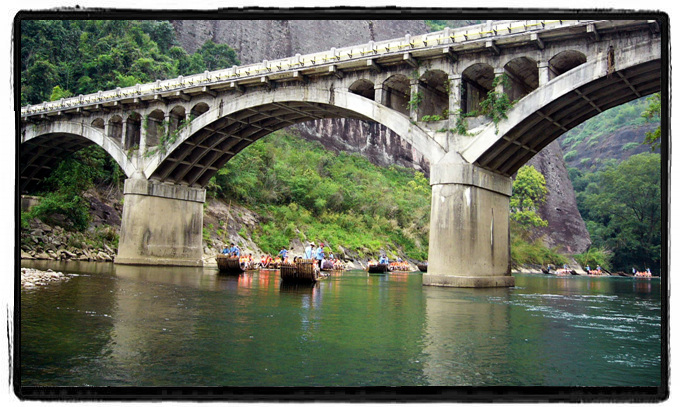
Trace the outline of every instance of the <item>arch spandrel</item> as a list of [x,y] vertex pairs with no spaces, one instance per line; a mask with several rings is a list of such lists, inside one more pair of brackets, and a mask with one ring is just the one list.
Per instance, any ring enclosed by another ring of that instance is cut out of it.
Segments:
[[410,122],[408,117],[364,97],[345,90],[329,90],[324,88],[304,87],[287,87],[278,89],[274,92],[262,91],[245,93],[242,97],[221,100],[216,98],[210,109],[190,122],[174,143],[167,148],[167,153],[151,157],[146,163],[144,170],[145,177],[191,185],[204,185],[210,177],[234,155],[253,142],[279,129],[306,121],[329,118],[351,118],[378,122],[393,131],[409,143],[428,160],[438,161],[446,152],[426,132]]
[[620,57],[613,71],[608,65],[608,56],[603,54],[564,73],[527,95],[508,111],[506,119],[500,122],[497,128],[493,123],[488,124],[461,153],[465,160],[495,172],[510,175],[548,144],[570,129],[603,111],[660,90],[661,82],[661,50],[659,41],[655,41],[639,44],[617,52],[620,55],[634,55],[633,59]]

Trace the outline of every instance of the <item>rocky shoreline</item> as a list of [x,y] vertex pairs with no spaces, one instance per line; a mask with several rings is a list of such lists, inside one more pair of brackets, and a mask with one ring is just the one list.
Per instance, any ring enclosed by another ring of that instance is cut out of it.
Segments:
[[113,261],[117,252],[105,243],[101,243],[98,247],[91,243],[88,243],[83,234],[76,234],[65,230],[59,226],[50,226],[37,219],[30,220],[30,232],[22,231],[21,259],[44,260],[69,260],[109,262]]
[[45,286],[51,283],[56,282],[68,281],[71,277],[70,275],[66,275],[60,272],[55,272],[50,269],[46,271],[30,268],[21,268],[21,284],[22,288],[31,288],[41,286]]

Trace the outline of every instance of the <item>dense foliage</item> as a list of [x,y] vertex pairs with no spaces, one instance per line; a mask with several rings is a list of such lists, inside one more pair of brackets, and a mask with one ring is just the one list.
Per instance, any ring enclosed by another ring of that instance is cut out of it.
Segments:
[[[661,111],[661,101],[660,94],[656,93],[649,98],[649,105],[642,114],[643,117],[649,121],[657,121],[660,119]],[[646,133],[645,143],[651,145],[652,150],[656,150],[660,146],[661,140],[661,129],[658,125],[655,130],[651,132]]]
[[265,216],[266,220],[255,233],[254,240],[264,250],[274,253],[294,239],[320,241],[331,245],[331,250],[340,246],[365,255],[375,255],[383,249],[394,258],[398,246],[412,259],[424,260],[427,254],[430,204],[430,185],[422,173],[396,166],[385,168],[377,167],[361,156],[344,153],[335,154],[324,149],[321,145],[304,141],[283,130],[253,144],[229,161],[211,182],[209,189],[214,196],[244,202]]
[[547,221],[543,220],[537,212],[538,209],[545,200],[547,192],[545,177],[531,165],[521,167],[518,171],[516,178],[513,184],[513,192],[510,202],[511,216],[512,226],[526,237],[528,237],[528,233],[535,229],[548,226]]
[[570,173],[577,197],[577,203],[588,228],[594,246],[612,252],[612,266],[619,270],[628,270],[632,267],[640,269],[649,267],[656,271],[660,268],[661,244],[661,163],[659,154],[646,153],[635,155],[620,163],[610,162],[602,171],[584,173],[573,168]]
[[122,87],[217,69],[227,68],[239,63],[235,51],[225,45],[218,45],[208,41],[195,53],[190,55],[182,48],[177,46],[173,27],[168,21],[94,20],[22,20],[21,26],[21,105],[40,103],[44,101]]
[[510,200],[511,258],[513,266],[517,267],[523,265],[539,265],[543,266],[561,264],[566,263],[566,257],[547,247],[541,239],[535,239],[534,231],[539,228],[548,226],[548,222],[540,217],[537,211],[546,198],[547,192],[545,177],[532,166],[528,165],[520,168],[513,183],[513,194]]
[[93,186],[104,184],[108,185],[121,183],[125,176],[113,159],[102,149],[96,146],[90,146],[75,153],[61,161],[59,165],[41,185],[43,190],[37,193],[43,196],[39,204],[32,208],[30,212],[22,214],[22,223],[27,226],[25,222],[34,217],[53,223],[57,219],[64,226],[70,229],[83,230],[89,226],[89,202],[83,197],[83,193]]

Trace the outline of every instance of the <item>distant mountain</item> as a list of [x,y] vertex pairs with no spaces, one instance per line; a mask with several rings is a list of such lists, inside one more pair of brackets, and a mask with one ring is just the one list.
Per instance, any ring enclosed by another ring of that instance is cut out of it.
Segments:
[[648,105],[648,98],[645,97],[608,110],[572,129],[558,139],[564,153],[564,159],[568,167],[573,167],[583,171],[594,171],[600,168],[609,160],[622,161],[633,155],[650,151],[650,146],[644,143],[645,133],[652,131],[660,124],[658,120],[649,122],[641,116]]

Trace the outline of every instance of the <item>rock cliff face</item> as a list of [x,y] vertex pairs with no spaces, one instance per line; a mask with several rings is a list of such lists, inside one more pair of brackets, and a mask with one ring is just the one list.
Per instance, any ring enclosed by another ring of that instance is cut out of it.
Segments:
[[[351,45],[400,37],[406,34],[417,35],[428,31],[424,21],[394,20],[238,20],[191,21],[173,21],[179,41],[188,52],[193,52],[209,39],[217,43],[225,43],[236,50],[243,64],[251,63],[326,50]],[[429,163],[411,146],[394,133],[379,124],[362,122],[354,120],[336,119],[304,123],[297,126],[299,134],[306,139],[319,141],[330,150],[356,152],[361,153],[374,163],[380,165],[396,164],[417,169],[429,176]],[[551,225],[544,231],[548,243],[552,246],[560,246],[568,253],[578,253],[590,246],[590,238],[577,208],[571,183],[568,178],[561,150],[557,143],[553,143],[530,161],[545,176],[549,192],[546,203],[540,213]]]
[[591,243],[590,237],[576,205],[575,194],[567,172],[561,148],[558,141],[554,141],[545,148],[526,164],[531,165],[544,175],[548,191],[545,202],[538,211],[541,217],[549,222],[549,226],[535,233],[543,236],[544,241],[551,247],[558,247],[563,253],[574,254],[581,253],[588,249]]

